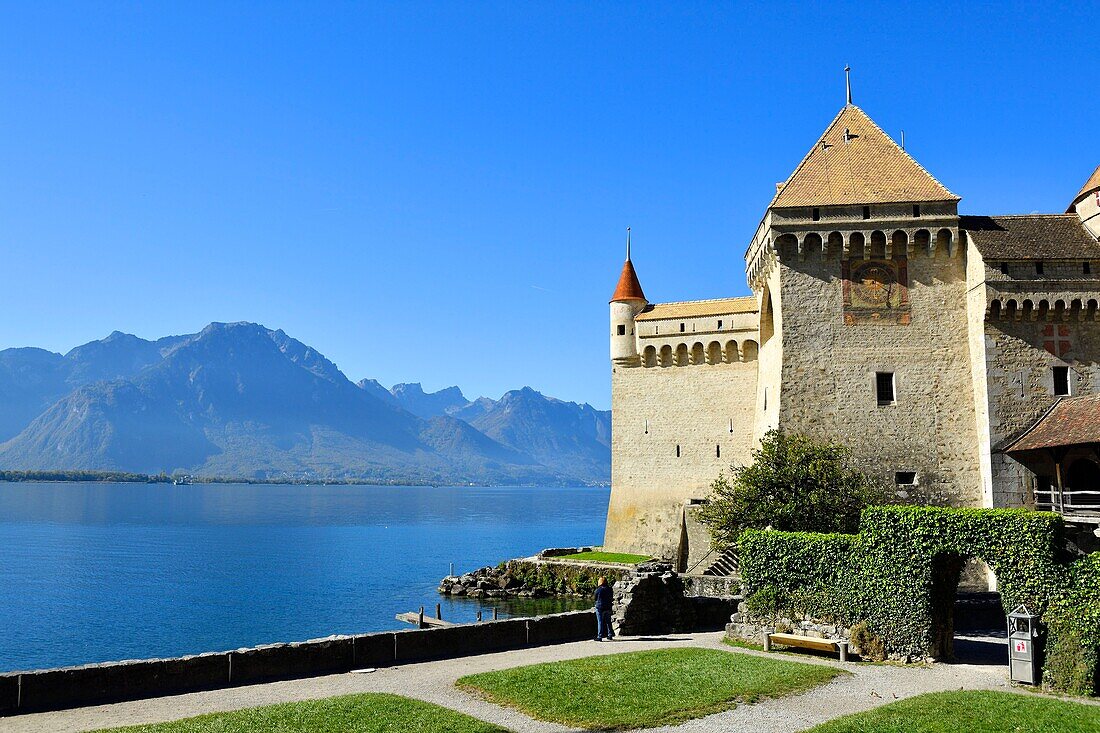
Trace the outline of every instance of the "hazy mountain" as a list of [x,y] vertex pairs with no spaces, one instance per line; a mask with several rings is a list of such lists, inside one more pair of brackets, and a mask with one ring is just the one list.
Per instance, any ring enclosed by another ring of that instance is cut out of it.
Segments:
[[456,409],[464,407],[470,403],[457,386],[448,387],[433,393],[425,393],[420,383],[401,383],[394,386],[390,391],[397,403],[409,412],[424,418],[429,418],[449,414]]
[[526,453],[560,474],[577,479],[590,475],[610,475],[611,412],[597,410],[586,404],[582,405],[547,397],[528,387],[505,394],[499,401],[483,401],[465,416],[460,409],[454,416],[468,419],[472,425],[488,436],[507,446]]
[[[591,430],[584,416],[593,408],[548,399],[530,390],[507,394],[503,400],[468,402],[457,387],[426,395],[420,385],[402,384],[389,391],[371,379],[354,384],[325,356],[284,333],[250,323],[212,324],[196,334],[149,341],[117,332],[63,355],[36,349],[0,350],[0,442],[0,468],[118,470],[141,472],[178,471],[207,475],[271,478],[361,478],[384,481],[500,483],[607,482],[610,450],[603,461],[590,457]],[[527,393],[538,396],[522,409],[506,409],[498,420],[485,423],[499,438],[470,420],[444,414],[449,411],[486,418],[502,404],[515,402],[511,395]],[[583,431],[572,440],[561,433],[570,424]],[[545,430],[529,422],[547,417]],[[554,446],[568,453],[552,455]]]

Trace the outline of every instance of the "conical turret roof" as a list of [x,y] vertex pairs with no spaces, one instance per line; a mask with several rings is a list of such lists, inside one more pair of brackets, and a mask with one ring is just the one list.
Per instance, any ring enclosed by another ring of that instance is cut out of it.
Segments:
[[771,207],[794,207],[938,201],[955,201],[959,199],[931,175],[889,137],[857,106],[848,103],[839,113],[785,183],[780,187],[771,203]]
[[1076,204],[1086,195],[1096,190],[1100,190],[1100,166],[1098,166],[1074,198],[1067,210],[1067,213],[1074,213]]
[[629,257],[624,263],[618,283],[610,302],[625,301],[643,301],[648,302],[642,290],[638,277]]

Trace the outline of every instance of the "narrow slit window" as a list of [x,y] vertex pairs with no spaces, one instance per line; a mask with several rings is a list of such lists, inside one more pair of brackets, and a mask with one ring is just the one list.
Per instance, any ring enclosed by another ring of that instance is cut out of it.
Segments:
[[1053,369],[1053,376],[1054,392],[1055,396],[1070,396],[1069,369],[1067,366],[1055,366]]
[[720,445],[716,445],[716,458],[721,458],[721,449]]
[[676,457],[679,458],[681,457],[681,449],[680,445],[677,444],[675,449],[676,453]]
[[648,425],[648,420],[647,418],[644,422],[644,434],[648,435],[649,434]]
[[894,373],[890,372],[876,372],[876,391],[877,401],[879,405],[887,405],[894,404],[896,400]]
[[626,329],[625,325],[621,324],[617,326],[617,329],[618,335],[622,336],[626,334]]

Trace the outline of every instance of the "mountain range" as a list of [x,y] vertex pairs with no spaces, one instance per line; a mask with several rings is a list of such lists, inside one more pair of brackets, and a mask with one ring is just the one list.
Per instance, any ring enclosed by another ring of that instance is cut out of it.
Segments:
[[212,323],[196,334],[147,340],[119,332],[76,348],[63,355],[32,347],[0,350],[0,470],[88,470],[170,473],[255,479],[362,480],[391,483],[554,484],[605,484],[610,477],[610,412],[545,396],[528,387],[508,392],[499,399],[467,399],[457,386],[427,394],[417,383],[397,384],[391,390],[368,378],[354,384],[327,357],[283,332],[251,323]]

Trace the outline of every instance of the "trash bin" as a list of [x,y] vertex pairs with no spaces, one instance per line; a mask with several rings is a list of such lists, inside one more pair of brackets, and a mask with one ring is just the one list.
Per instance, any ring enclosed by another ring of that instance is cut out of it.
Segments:
[[1041,680],[1043,660],[1043,635],[1040,628],[1039,618],[1023,605],[1020,605],[1008,615],[1008,634],[1010,677],[1012,681],[1035,685],[1040,684]]

